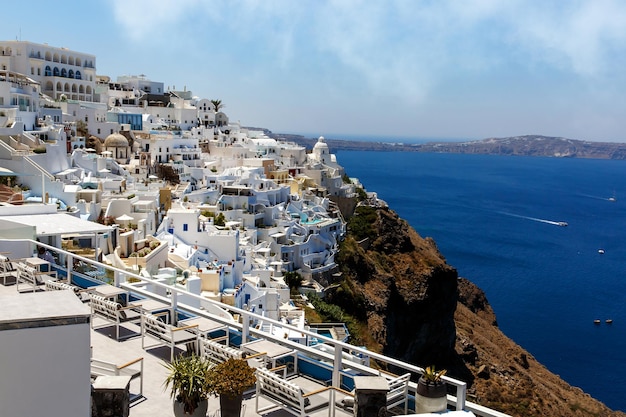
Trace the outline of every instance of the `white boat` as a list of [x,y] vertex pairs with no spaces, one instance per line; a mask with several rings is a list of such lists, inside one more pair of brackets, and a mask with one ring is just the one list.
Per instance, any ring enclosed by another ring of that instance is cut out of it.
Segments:
[[605,253],[604,249],[599,249],[598,252],[600,254],[604,254]]
[[568,223],[563,221],[559,221],[561,222],[557,222],[558,226],[564,227],[569,225],[568,224]]

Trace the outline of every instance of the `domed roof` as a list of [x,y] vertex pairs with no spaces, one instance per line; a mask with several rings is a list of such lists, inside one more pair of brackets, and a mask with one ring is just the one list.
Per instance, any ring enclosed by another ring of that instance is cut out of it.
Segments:
[[128,147],[129,145],[128,140],[122,135],[118,133],[113,133],[106,138],[104,142],[104,146],[107,147]]
[[325,139],[322,135],[318,139],[318,140],[314,146],[313,150],[318,149],[322,149],[320,148],[328,149],[328,145],[326,144]]

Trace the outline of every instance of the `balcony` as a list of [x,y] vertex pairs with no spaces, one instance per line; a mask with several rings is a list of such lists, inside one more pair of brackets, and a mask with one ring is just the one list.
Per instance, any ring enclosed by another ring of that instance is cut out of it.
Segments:
[[[414,376],[409,384],[409,413],[413,409],[416,387],[415,379],[425,370],[419,367],[345,343],[314,331],[310,331],[264,317],[190,293],[180,287],[167,285],[161,280],[154,280],[99,263],[91,259],[30,240],[32,247],[43,246],[53,254],[60,264],[51,264],[58,276],[74,285],[85,288],[109,283],[121,293],[124,301],[132,303],[160,305],[162,311],[167,311],[173,322],[179,318],[202,317],[222,324],[227,330],[228,345],[234,348],[245,349],[249,342],[261,339],[292,353],[280,359],[294,379],[301,382],[308,380],[306,390],[330,386],[349,391],[353,388],[355,376],[390,376],[369,366],[370,360],[391,368],[399,375],[409,372]],[[172,415],[172,400],[162,387],[167,370],[161,365],[170,358],[170,348],[142,348],[141,330],[134,322],[120,325],[120,342],[115,336],[116,326],[100,326],[91,332],[92,357],[105,361],[121,363],[143,357],[145,375],[142,399],[131,404],[130,417],[147,417],[157,415]],[[449,377],[443,377],[448,386],[447,404],[449,410],[464,411],[461,415],[492,417],[506,417],[505,414],[466,401],[466,383]],[[311,415],[318,416],[335,415],[340,417],[353,415],[353,410],[343,408],[336,398],[323,410]],[[245,414],[249,416],[257,415],[255,406],[256,400],[254,393],[248,393],[244,398]],[[10,282],[0,286],[0,296],[17,294],[15,287]],[[219,399],[209,398],[209,416],[218,415]],[[263,415],[278,417],[289,414],[282,410]],[[83,274],[78,269],[104,271],[99,274]],[[297,341],[283,336],[290,333],[301,335]],[[201,302],[209,308],[201,309],[193,306]],[[404,414],[404,410],[393,409],[391,414]],[[325,349],[316,348],[314,343],[324,343]],[[184,351],[185,347],[176,347],[176,355]],[[277,328],[283,329],[279,332],[266,330]],[[102,319],[93,316],[94,323]],[[31,396],[37,393],[27,393]]]

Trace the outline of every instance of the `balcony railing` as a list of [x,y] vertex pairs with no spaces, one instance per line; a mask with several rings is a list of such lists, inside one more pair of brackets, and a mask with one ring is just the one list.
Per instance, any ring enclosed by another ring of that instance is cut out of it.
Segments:
[[[367,358],[381,364],[383,368],[393,369],[395,373],[412,373],[414,377],[423,373],[423,368],[324,336],[316,332],[296,327],[191,293],[175,285],[169,285],[117,268],[103,264],[91,259],[35,241],[28,240],[34,249],[39,245],[56,254],[60,262],[53,266],[61,280],[70,277],[71,283],[84,287],[107,283],[120,287],[128,291],[131,300],[135,298],[152,298],[169,304],[172,315],[176,313],[184,315],[205,317],[215,321],[219,321],[229,326],[229,335],[234,345],[259,338],[263,338],[296,350],[298,357],[298,370],[335,387],[349,386],[353,377],[359,375],[381,376],[381,371],[363,364],[368,362],[357,358]],[[465,382],[444,375],[445,382],[454,389],[454,393],[447,396],[448,405],[457,410],[470,410],[478,416],[491,417],[506,417],[506,414],[466,401],[467,387]],[[308,341],[313,338],[329,347],[325,351],[284,338],[275,336],[261,329],[268,327],[279,327],[302,334]],[[409,384],[409,392],[414,398],[417,386],[416,381]],[[253,327],[254,323],[262,323],[264,326]],[[76,264],[81,264],[82,273],[77,269]],[[190,304],[203,305],[202,309]],[[233,321],[231,317],[238,317],[238,321]],[[220,310],[230,314],[219,314]],[[148,287],[154,290],[149,292]]]

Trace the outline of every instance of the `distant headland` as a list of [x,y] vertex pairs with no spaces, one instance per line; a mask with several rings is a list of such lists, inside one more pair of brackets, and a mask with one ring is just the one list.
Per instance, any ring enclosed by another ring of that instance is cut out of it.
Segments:
[[[621,160],[626,159],[626,143],[586,141],[559,137],[553,137],[538,135],[519,136],[502,138],[489,138],[481,140],[458,142],[399,143],[332,139],[326,138],[327,143],[332,152],[344,150],[386,151],[422,152],[477,154],[531,156],[570,158],[612,159]],[[317,138],[308,138],[302,135],[286,134],[277,134],[264,130],[270,137],[292,141],[308,148],[312,148],[317,141]]]

